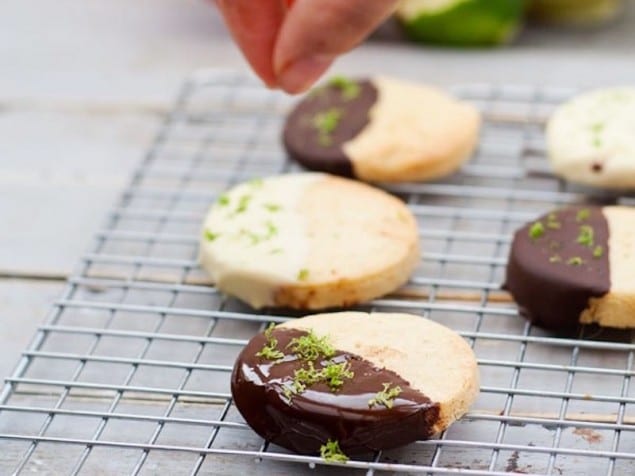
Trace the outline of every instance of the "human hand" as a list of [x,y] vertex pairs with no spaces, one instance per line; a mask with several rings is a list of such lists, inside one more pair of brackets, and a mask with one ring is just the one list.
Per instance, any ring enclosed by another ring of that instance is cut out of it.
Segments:
[[299,93],[309,88],[330,66],[336,58],[357,45],[391,14],[398,0],[215,0],[232,35],[255,72],[269,87],[280,88],[289,93]]

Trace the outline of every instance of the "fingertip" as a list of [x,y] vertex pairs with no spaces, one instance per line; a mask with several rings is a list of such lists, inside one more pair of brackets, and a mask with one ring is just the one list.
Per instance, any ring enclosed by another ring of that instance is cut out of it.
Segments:
[[268,88],[273,89],[279,87],[273,65],[273,53],[278,32],[287,11],[287,7],[282,0],[259,0],[258,7],[254,6],[253,0],[216,0],[217,5],[230,32],[252,69]]
[[288,11],[277,37],[273,53],[273,68],[281,87],[286,91],[296,93],[306,90],[325,72],[336,57],[350,50],[360,43],[382,20],[388,17],[393,10],[397,0],[296,0]]
[[264,78],[260,76],[259,76],[263,83],[265,87],[271,90],[279,89],[279,85],[275,78]]
[[335,58],[330,56],[323,55],[311,56],[313,57],[302,58],[288,63],[277,70],[277,85],[286,92],[293,94],[301,93],[307,90],[329,69]]

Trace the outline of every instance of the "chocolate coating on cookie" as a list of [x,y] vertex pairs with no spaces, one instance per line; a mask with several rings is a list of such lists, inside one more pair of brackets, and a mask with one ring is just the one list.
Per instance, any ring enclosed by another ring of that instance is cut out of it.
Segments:
[[605,296],[611,288],[609,260],[609,227],[601,207],[571,207],[548,214],[518,230],[515,234],[508,263],[505,288],[512,294],[520,309],[521,314],[537,325],[545,328],[567,330],[578,326],[582,312],[588,307],[591,298]]
[[[287,349],[291,339],[306,335],[305,331],[279,328],[272,331],[272,335],[277,341],[277,348],[285,352],[284,358],[275,362],[256,355],[267,344],[267,338],[261,333],[251,340],[238,357],[231,379],[232,394],[237,407],[249,425],[261,436],[267,440],[301,454],[318,454],[321,446],[328,440],[337,440],[344,453],[353,454],[392,448],[431,436],[433,427],[439,419],[439,406],[394,372],[376,366],[356,355],[336,350],[329,360],[337,363],[348,362],[354,377],[344,379],[343,385],[335,392],[323,382],[308,386],[304,392],[294,395],[290,400],[284,393],[285,385],[289,385],[295,371],[308,364]],[[381,405],[370,405],[369,401],[388,383],[393,387],[400,386],[401,392],[393,399],[391,408]],[[321,358],[314,363],[316,369],[321,369],[327,362]]]
[[[344,153],[343,144],[356,137],[369,122],[369,111],[378,100],[378,91],[370,80],[362,80],[355,83],[360,87],[354,95],[347,95],[342,88],[332,83],[316,90],[300,102],[288,116],[283,133],[283,142],[287,151],[292,158],[309,169],[347,176],[354,176],[352,160]],[[316,124],[316,120],[320,115],[331,113],[335,116],[332,130],[325,135]]]

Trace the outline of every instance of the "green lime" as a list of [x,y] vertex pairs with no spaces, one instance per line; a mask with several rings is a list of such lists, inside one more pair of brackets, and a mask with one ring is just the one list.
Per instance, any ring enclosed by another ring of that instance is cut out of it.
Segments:
[[441,44],[463,46],[483,46],[503,44],[511,40],[520,29],[526,8],[526,0],[402,0],[397,10],[397,17],[401,22],[407,35],[413,40]]
[[588,25],[601,24],[614,18],[619,14],[622,4],[622,0],[533,0],[531,4],[530,13],[531,17],[538,20],[549,23],[579,25]]

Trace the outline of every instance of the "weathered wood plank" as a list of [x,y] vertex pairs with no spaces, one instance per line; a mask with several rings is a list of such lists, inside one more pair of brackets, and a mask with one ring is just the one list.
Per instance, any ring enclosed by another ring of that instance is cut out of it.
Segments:
[[63,284],[59,282],[35,282],[28,280],[13,280],[1,279],[0,284],[0,380],[7,376],[17,363],[20,353],[27,345],[33,336],[36,326],[41,323],[49,309],[52,302],[61,292]]
[[91,237],[103,221],[107,211],[114,203],[132,170],[138,163],[157,126],[159,119],[157,115],[113,114],[98,114],[79,112],[46,111],[16,111],[0,114],[0,192],[0,267],[0,271],[16,270],[34,273],[68,273],[75,264],[80,253],[85,251]]

